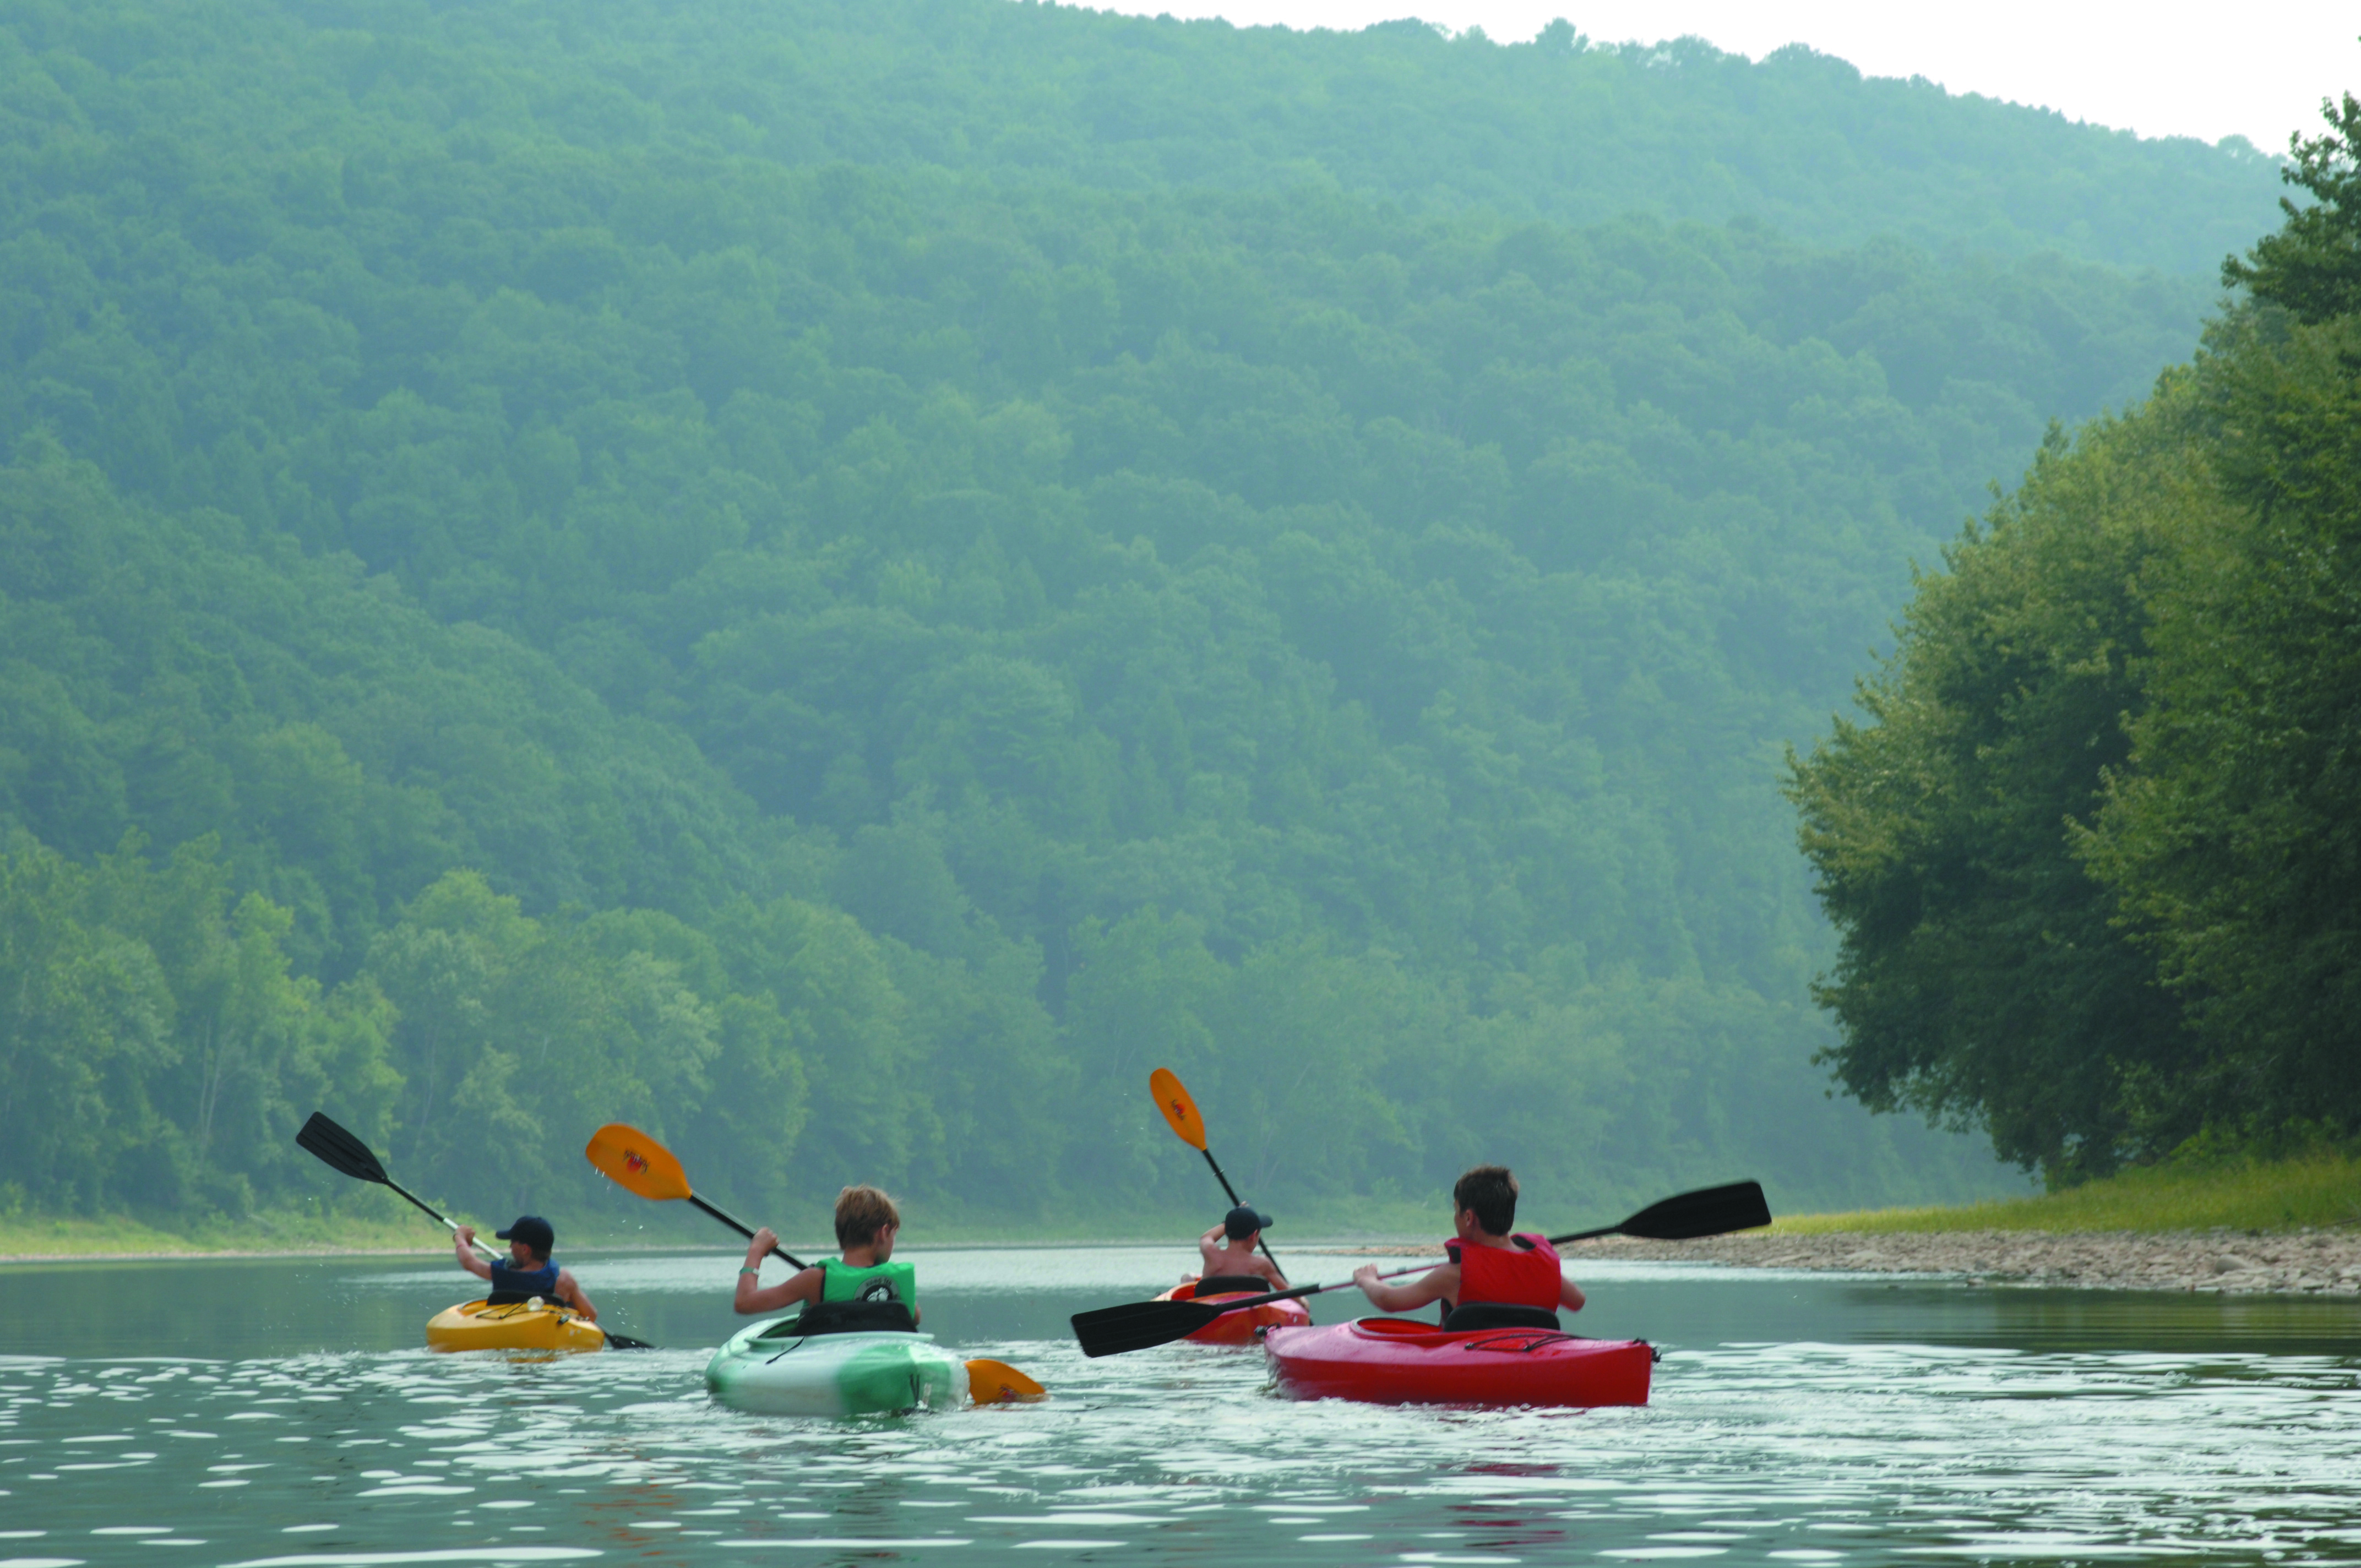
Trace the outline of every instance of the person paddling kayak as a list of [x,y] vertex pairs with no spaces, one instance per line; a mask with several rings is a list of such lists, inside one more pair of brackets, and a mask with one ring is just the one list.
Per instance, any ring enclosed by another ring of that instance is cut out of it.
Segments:
[[554,1230],[548,1221],[527,1214],[494,1234],[498,1239],[511,1244],[509,1259],[486,1261],[475,1252],[475,1228],[462,1224],[455,1230],[455,1252],[459,1265],[491,1285],[487,1299],[493,1306],[522,1302],[536,1296],[572,1308],[582,1319],[595,1323],[598,1314],[572,1273],[553,1262]]
[[1227,1279],[1250,1278],[1264,1281],[1271,1289],[1287,1289],[1288,1282],[1273,1262],[1257,1252],[1261,1233],[1272,1223],[1270,1217],[1243,1204],[1230,1210],[1222,1223],[1202,1235],[1199,1242],[1203,1279]]
[[1354,1280],[1375,1307],[1399,1313],[1440,1300],[1446,1326],[1455,1308],[1479,1303],[1577,1311],[1586,1304],[1583,1291],[1564,1274],[1558,1253],[1539,1234],[1510,1234],[1520,1189],[1510,1170],[1501,1166],[1479,1166],[1466,1172],[1454,1186],[1456,1238],[1444,1244],[1448,1261],[1416,1278],[1395,1283],[1380,1280],[1376,1264],[1356,1269]]
[[919,1319],[913,1265],[891,1261],[901,1220],[895,1201],[878,1188],[864,1185],[843,1188],[835,1206],[834,1223],[841,1259],[807,1267],[780,1284],[765,1287],[760,1284],[761,1264],[779,1241],[770,1227],[758,1229],[752,1239],[736,1283],[732,1307],[740,1315],[776,1312],[797,1303],[843,1302],[906,1307],[913,1328]]

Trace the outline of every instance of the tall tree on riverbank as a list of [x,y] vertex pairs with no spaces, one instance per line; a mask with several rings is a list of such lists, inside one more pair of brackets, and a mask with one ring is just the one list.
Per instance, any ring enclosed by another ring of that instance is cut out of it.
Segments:
[[1991,1129],[2001,1150],[2064,1180],[2163,1152],[2202,1132],[2231,1142],[2361,1128],[2361,103],[2328,105],[2330,133],[2298,143],[2287,177],[2316,198],[2223,272],[2247,295],[2212,326],[2195,366],[2169,375],[2145,407],[2050,442],[2026,483],[1921,581],[1892,655],[1861,695],[1868,723],[1840,721],[1791,782],[1825,905],[1843,933],[1841,958],[1819,992],[1844,1033],[1828,1058],[1847,1088],[1873,1105],[1912,1104]]
[[2200,374],[2202,432],[2225,506],[2221,520],[2160,565],[2153,586],[2146,707],[2132,724],[2134,763],[2117,779],[2090,846],[2090,861],[2160,956],[2164,975],[2188,1000],[2207,1048],[2202,1070],[2180,1084],[2180,1122],[2219,1118],[2265,1130],[2303,1121],[2361,1129],[2361,104],[2349,94],[2330,108],[2331,133],[2299,144],[2289,177],[2318,198],[2224,271],[2254,302],[2211,334]]

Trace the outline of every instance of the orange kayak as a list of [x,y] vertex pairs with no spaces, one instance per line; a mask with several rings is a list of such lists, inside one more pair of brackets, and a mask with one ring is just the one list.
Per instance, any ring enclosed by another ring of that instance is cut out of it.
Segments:
[[[1310,1311],[1300,1299],[1288,1299],[1227,1312],[1185,1337],[1195,1343],[1246,1345],[1254,1343],[1261,1332],[1270,1328],[1308,1326],[1312,1321]],[[1226,1299],[1246,1299],[1264,1292],[1260,1289],[1223,1289],[1199,1298],[1196,1293],[1199,1281],[1192,1279],[1182,1283],[1155,1298],[1160,1300],[1203,1300],[1215,1303]]]

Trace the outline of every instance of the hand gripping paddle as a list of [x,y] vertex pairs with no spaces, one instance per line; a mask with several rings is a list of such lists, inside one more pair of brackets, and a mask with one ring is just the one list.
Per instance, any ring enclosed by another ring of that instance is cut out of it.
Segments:
[[[392,1180],[374,1153],[353,1134],[321,1113],[314,1112],[296,1135],[296,1144],[344,1175],[387,1188],[456,1234],[458,1225]],[[608,1346],[616,1349],[653,1349],[649,1343],[602,1329]],[[478,1239],[472,1243],[484,1258],[496,1260],[503,1255]]]
[[[1312,1285],[1252,1297],[1202,1303],[1190,1300],[1142,1300],[1076,1314],[1071,1320],[1085,1356],[1096,1357],[1146,1348],[1180,1339],[1230,1311],[1346,1288],[1352,1281],[1332,1285]],[[1618,1224],[1549,1238],[1553,1246],[1613,1234],[1656,1240],[1686,1240],[1767,1225],[1773,1220],[1759,1183],[1750,1180],[1680,1194],[1650,1206]],[[1390,1278],[1436,1266],[1430,1264],[1394,1270],[1378,1277]]]
[[[1150,1074],[1149,1085],[1159,1109],[1176,1135],[1203,1156],[1235,1208],[1244,1206],[1208,1147],[1204,1124],[1192,1097],[1172,1071],[1159,1067]],[[1280,1274],[1285,1274],[1265,1242],[1258,1238],[1257,1244],[1264,1255]]]

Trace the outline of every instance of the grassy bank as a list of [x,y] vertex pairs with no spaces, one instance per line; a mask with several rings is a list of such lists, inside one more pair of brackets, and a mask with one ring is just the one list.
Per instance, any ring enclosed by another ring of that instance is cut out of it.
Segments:
[[[427,1223],[259,1214],[246,1222],[210,1220],[190,1227],[161,1227],[129,1217],[59,1217],[0,1214],[0,1261],[118,1255],[196,1256],[242,1254],[357,1251],[441,1255],[448,1246]],[[1169,1245],[1185,1260],[1197,1233],[1193,1217],[1038,1224],[980,1220],[906,1226],[905,1242],[916,1250],[957,1246],[1095,1245]],[[620,1248],[734,1250],[741,1243],[718,1224],[619,1226],[594,1222],[561,1227],[560,1252],[601,1251]],[[1296,1229],[1296,1245],[1442,1234],[1443,1226],[1407,1222],[1392,1229],[1309,1225]],[[836,1250],[822,1231],[785,1237],[783,1245],[807,1258]]]
[[[2274,1162],[2142,1168],[2058,1193],[1954,1206],[1901,1208],[1783,1217],[1773,1233],[2023,1231],[2053,1233],[2201,1231],[2220,1227],[2261,1231],[2361,1226],[2361,1159],[2338,1153]],[[183,1226],[115,1219],[0,1213],[0,1257],[361,1250],[435,1253],[445,1246],[433,1226],[388,1199],[379,1212],[272,1212],[240,1221],[219,1217]],[[1204,1215],[1048,1217],[1027,1223],[978,1214],[928,1212],[914,1205],[905,1238],[916,1246],[1164,1241],[1185,1252]],[[1293,1216],[1270,1234],[1283,1257],[1289,1244],[1438,1236],[1447,1228],[1429,1205],[1372,1201]],[[561,1242],[577,1248],[732,1246],[735,1242],[719,1227],[650,1207],[577,1215],[561,1228]],[[826,1240],[816,1232],[787,1245],[825,1251]]]
[[2361,1160],[2343,1154],[2321,1154],[2282,1161],[2196,1167],[2168,1166],[2136,1169],[2057,1193],[1956,1206],[1907,1208],[1797,1216],[1780,1220],[1773,1230],[1787,1234],[2008,1230],[2055,1232],[2209,1230],[2217,1227],[2261,1231],[2361,1225]]
[[280,1213],[258,1215],[241,1220],[221,1216],[184,1226],[161,1226],[128,1217],[0,1215],[0,1258],[122,1255],[167,1255],[251,1252],[360,1250],[442,1251],[434,1231],[426,1224],[355,1216],[318,1216]]

